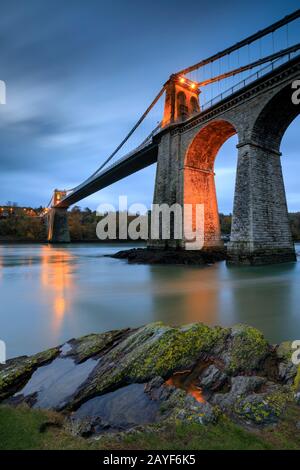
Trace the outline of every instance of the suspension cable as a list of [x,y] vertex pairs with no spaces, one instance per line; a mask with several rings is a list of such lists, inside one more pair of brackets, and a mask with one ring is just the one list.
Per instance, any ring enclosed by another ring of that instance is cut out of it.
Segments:
[[178,75],[183,75],[191,72],[207,64],[215,61],[245,46],[250,44],[259,39],[275,31],[285,25],[292,22],[300,17],[300,8],[298,10],[278,21],[266,28],[252,35],[230,47],[214,55],[180,71],[175,74]]
[[246,65],[217,76],[213,77],[210,79],[197,83],[198,86],[201,87],[217,82],[221,80],[238,74],[264,64],[264,63],[273,61],[279,58],[292,53],[297,52],[300,48],[300,43],[293,46],[261,59]]
[[[104,168],[119,151],[124,145],[139,126],[144,120],[148,114],[152,109],[161,97],[163,94],[165,90],[165,86],[163,86],[163,87],[146,110],[134,126],[118,146],[106,160],[101,164],[99,168],[85,180],[84,181],[80,186],[85,183],[91,179]],[[68,192],[72,191],[76,189],[76,187],[67,190]]]

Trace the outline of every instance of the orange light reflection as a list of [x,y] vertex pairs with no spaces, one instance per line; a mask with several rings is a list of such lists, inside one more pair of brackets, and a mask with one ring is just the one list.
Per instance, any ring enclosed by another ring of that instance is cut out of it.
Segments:
[[45,245],[42,249],[41,274],[41,283],[42,287],[45,292],[45,296],[50,297],[50,302],[52,302],[53,314],[53,330],[57,333],[61,327],[65,314],[71,310],[72,291],[74,290],[72,279],[70,262],[75,258],[66,250],[53,248]]
[[169,386],[174,386],[178,388],[180,388],[184,390],[190,395],[194,397],[197,401],[201,403],[205,403],[205,399],[203,397],[202,393],[202,389],[199,387],[193,382],[189,380],[188,379],[189,373],[192,371],[186,371],[182,372],[177,372],[166,381],[165,384]]

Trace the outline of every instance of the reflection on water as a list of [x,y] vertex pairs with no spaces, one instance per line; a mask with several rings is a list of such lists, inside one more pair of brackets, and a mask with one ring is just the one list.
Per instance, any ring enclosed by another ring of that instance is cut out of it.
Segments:
[[96,433],[99,432],[117,430],[124,430],[133,426],[150,423],[157,421],[159,417],[159,402],[150,399],[144,390],[144,384],[130,384],[130,385],[91,399],[84,403],[73,415],[73,419],[82,419],[88,417],[95,423]]
[[43,245],[0,245],[0,338],[6,341],[9,357],[22,354],[29,354],[62,343],[71,338],[92,332],[98,332],[131,326],[139,326],[148,322],[160,320],[172,325],[201,321],[211,325],[220,324],[228,326],[238,322],[249,323],[263,330],[270,341],[277,342],[286,339],[300,339],[300,263],[294,263],[265,267],[227,268],[225,262],[206,268],[179,266],[155,266],[129,265],[124,261],[103,257],[103,255],[124,248],[114,245],[77,244],[60,247]]
[[58,357],[48,364],[38,368],[24,387],[20,391],[15,394],[15,397],[28,397],[33,396],[34,408],[60,409],[65,406],[69,398],[73,396],[77,390],[87,379],[89,375],[96,366],[98,362],[91,358],[81,364],[77,364],[70,358],[64,358]]
[[41,251],[41,287],[44,296],[48,296],[53,305],[53,330],[56,334],[60,330],[64,315],[72,310],[72,297],[73,281],[71,273],[71,268],[75,258],[68,250],[62,249],[56,249],[50,246],[42,246]]

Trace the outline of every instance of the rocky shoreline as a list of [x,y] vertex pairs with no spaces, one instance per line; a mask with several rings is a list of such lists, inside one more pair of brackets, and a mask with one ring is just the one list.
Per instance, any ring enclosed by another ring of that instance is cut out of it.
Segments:
[[216,262],[222,261],[227,259],[226,252],[226,247],[215,249],[191,250],[162,250],[146,248],[135,248],[128,250],[123,250],[111,255],[105,255],[113,258],[126,260],[130,263],[143,264],[178,265],[196,265],[194,266],[213,264]]
[[211,327],[201,324],[195,324],[174,328],[156,322],[137,329],[127,329],[89,335],[78,339],[74,339],[63,345],[33,356],[15,358],[0,367],[0,403],[15,407],[19,405],[57,411],[63,415],[65,428],[74,435],[80,435],[85,437],[110,433],[123,432],[141,427],[158,426],[179,422],[207,425],[217,423],[220,417],[224,416],[244,427],[254,427],[276,426],[280,421],[287,407],[300,405],[300,366],[295,366],[291,360],[292,350],[289,342],[271,346],[259,331],[249,326],[237,325],[231,328]]

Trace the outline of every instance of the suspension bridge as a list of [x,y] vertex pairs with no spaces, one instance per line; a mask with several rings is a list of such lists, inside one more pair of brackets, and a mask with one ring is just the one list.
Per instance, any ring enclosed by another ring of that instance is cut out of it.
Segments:
[[[214,162],[219,149],[228,138],[236,134],[238,138],[238,152],[237,169],[231,238],[228,251],[232,263],[268,263],[295,260],[295,253],[289,226],[286,200],[280,160],[280,144],[286,129],[299,113],[299,107],[292,103],[292,84],[300,78],[300,9],[273,24],[212,56],[172,74],[145,111],[124,139],[94,173],[77,186],[68,190],[55,190],[49,204],[48,215],[48,242],[68,242],[67,209],[84,198],[150,165],[157,163],[156,178],[153,202],[157,204],[204,204],[204,247],[217,247],[221,245],[220,228],[214,178]],[[153,121],[153,111],[163,101],[163,116],[152,132],[145,135],[140,144],[116,160],[116,155],[133,141],[133,137],[137,130]],[[185,240],[160,240],[148,240],[148,245],[155,248],[187,248]]]

